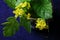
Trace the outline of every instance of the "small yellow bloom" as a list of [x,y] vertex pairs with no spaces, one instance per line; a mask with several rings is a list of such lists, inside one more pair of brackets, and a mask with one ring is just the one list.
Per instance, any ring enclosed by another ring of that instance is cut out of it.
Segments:
[[27,19],[30,19],[31,14],[29,12],[27,15]]
[[19,9],[19,8],[13,11],[13,12],[15,15],[15,17],[21,16],[25,13],[23,9]]
[[28,10],[31,6],[29,2],[27,8]]
[[26,7],[28,2],[25,1],[21,6],[22,8]]
[[15,7],[15,9],[20,8],[23,4],[24,3],[20,3],[19,5]]
[[26,2],[21,3],[17,6],[14,8],[16,9],[21,7],[22,8],[26,7],[28,9],[31,7],[29,2],[25,1]]
[[46,26],[46,22],[43,20],[41,20],[40,23],[41,26]]
[[39,28],[41,30],[45,28],[46,28],[46,24],[45,20],[39,18],[35,21],[38,22],[36,24],[36,28]]
[[38,23],[36,23],[36,28],[39,28],[40,24]]
[[40,22],[41,18],[38,18],[36,21],[36,22]]

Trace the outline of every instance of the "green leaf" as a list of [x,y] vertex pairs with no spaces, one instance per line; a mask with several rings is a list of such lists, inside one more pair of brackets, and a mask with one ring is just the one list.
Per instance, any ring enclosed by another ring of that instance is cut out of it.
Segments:
[[21,3],[22,2],[26,1],[30,2],[32,0],[4,0],[4,1],[10,8],[15,9],[15,7]]
[[9,17],[7,20],[7,22],[2,23],[4,26],[3,31],[3,35],[6,36],[11,36],[15,34],[18,30],[19,28],[19,24],[15,18],[13,17]]
[[15,3],[16,6],[20,4],[22,2],[26,1],[30,2],[32,0],[17,0],[16,5]]
[[24,17],[20,17],[20,26],[22,26],[29,32],[31,32],[31,25],[30,20],[28,20]]
[[[50,0],[39,0],[39,1],[38,0],[32,1],[31,5],[32,5],[33,8],[37,15],[40,17],[46,19],[52,18],[52,4],[51,3]],[[34,2],[34,3],[33,3]]]
[[4,0],[7,5],[11,8],[14,9],[15,8],[16,0]]

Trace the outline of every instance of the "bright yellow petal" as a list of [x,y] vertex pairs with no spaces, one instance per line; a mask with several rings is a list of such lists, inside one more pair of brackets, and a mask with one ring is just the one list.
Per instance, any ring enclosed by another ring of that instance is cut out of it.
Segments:
[[23,4],[24,3],[20,3],[19,5],[14,8],[16,9],[22,6]]
[[22,9],[19,10],[19,15],[22,15],[26,12]]
[[41,18],[38,18],[36,21],[36,22],[40,22]]
[[30,19],[31,15],[29,12],[27,15],[27,19]]
[[23,8],[27,6],[27,2],[26,1],[20,6]]
[[40,27],[40,30],[43,30],[45,28]]
[[14,13],[16,18],[19,16],[22,16],[24,14],[24,10],[22,9],[17,8],[17,9],[12,12]]
[[19,17],[17,16],[19,15],[15,15],[15,18]]
[[28,10],[31,6],[29,2],[27,8]]
[[45,20],[44,20],[40,18],[39,17],[36,21],[37,23],[36,24],[36,28],[39,28],[41,30],[45,28],[46,27],[46,23]]

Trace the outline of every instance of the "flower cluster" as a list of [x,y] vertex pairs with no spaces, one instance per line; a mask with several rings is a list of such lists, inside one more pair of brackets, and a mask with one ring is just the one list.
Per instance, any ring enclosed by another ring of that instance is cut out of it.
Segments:
[[[18,6],[16,6],[14,11],[12,12],[15,14],[15,18],[20,17],[18,16],[22,17],[24,14],[28,20],[32,18],[30,18],[31,14],[29,12],[28,14],[26,10],[29,10],[31,6],[30,7],[30,3],[25,1],[25,2],[20,3]],[[36,22],[36,26],[34,27],[41,29],[39,30],[43,30],[43,29],[48,27],[48,26],[45,21],[45,20],[41,18],[37,18]],[[27,13],[27,14],[26,15],[26,13]]]
[[36,28],[40,28],[38,29],[41,30],[48,27],[48,26],[45,21],[46,20],[41,19],[43,18],[38,18],[36,21]]
[[31,7],[29,2],[28,2],[24,1],[26,2],[20,3],[17,7],[16,5],[15,9],[19,8],[23,8],[26,7],[28,9]]
[[[18,6],[16,6],[14,11],[12,12],[14,13],[16,18],[20,16],[20,17],[24,15],[25,13],[26,15],[26,10],[29,10],[31,6],[30,7],[30,3],[25,1],[25,2],[20,3]],[[31,15],[29,12],[26,16],[27,16],[27,19],[29,19]]]

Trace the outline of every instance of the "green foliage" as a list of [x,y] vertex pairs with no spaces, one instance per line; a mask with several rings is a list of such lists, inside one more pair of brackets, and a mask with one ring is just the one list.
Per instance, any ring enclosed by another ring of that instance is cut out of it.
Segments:
[[[36,13],[38,17],[40,17],[46,19],[52,18],[52,6],[50,1],[48,0],[33,0],[31,3],[32,7]],[[33,2],[34,2],[34,3],[33,4]]]
[[30,2],[32,0],[17,0],[16,5],[16,6],[20,4],[22,2],[26,1]]
[[31,25],[30,20],[28,20],[24,17],[20,17],[20,26],[22,26],[29,32],[31,32]]
[[7,5],[11,8],[14,9],[17,5],[21,3],[21,2],[28,1],[30,2],[32,0],[4,0]]
[[31,24],[29,19],[28,21],[25,17],[21,17],[20,20],[20,25],[18,22],[14,17],[10,17],[6,20],[8,21],[1,24],[4,25],[3,31],[3,35],[9,37],[7,36],[11,36],[15,34],[19,29],[19,25],[24,27],[28,32],[31,32]]
[[16,0],[4,0],[7,5],[11,8],[14,9],[15,8]]
[[[35,12],[36,16],[35,14],[36,17],[40,17],[46,19],[52,18],[52,7],[51,0],[5,0],[5,1],[10,7],[14,9],[14,8],[22,2],[27,1],[31,2],[31,5],[33,9],[36,13]],[[32,15],[34,16],[34,14]]]
[[19,28],[19,24],[15,18],[14,17],[10,17],[6,20],[8,21],[1,24],[4,25],[3,32],[4,36],[11,36],[15,34],[18,30]]

